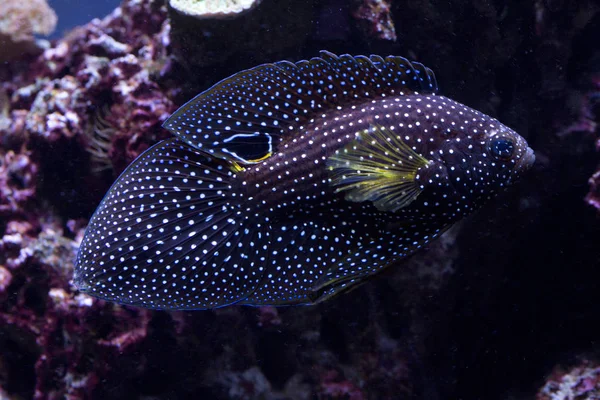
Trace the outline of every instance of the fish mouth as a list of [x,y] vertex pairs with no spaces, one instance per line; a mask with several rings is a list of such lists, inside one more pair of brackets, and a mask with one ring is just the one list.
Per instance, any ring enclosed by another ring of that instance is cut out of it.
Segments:
[[518,162],[517,164],[517,168],[516,169],[520,172],[526,171],[527,170],[531,168],[535,162],[535,154],[533,150],[529,147],[527,147],[527,149],[525,153]]

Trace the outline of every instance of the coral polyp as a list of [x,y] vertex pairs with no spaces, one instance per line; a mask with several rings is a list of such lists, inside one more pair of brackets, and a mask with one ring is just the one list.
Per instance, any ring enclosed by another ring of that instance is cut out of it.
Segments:
[[109,110],[109,106],[106,106],[97,111],[91,116],[85,133],[89,140],[89,145],[86,150],[91,154],[92,172],[95,174],[99,174],[105,171],[114,169],[110,157],[110,151],[113,146],[113,140],[118,130],[108,122],[105,117]]

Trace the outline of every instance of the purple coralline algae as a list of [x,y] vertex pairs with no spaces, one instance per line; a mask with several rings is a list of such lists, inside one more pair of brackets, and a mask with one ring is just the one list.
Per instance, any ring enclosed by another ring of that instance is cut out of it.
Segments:
[[590,189],[585,199],[587,203],[594,207],[598,210],[600,210],[600,170],[594,173],[590,178],[588,182],[590,186]]
[[[160,126],[174,108],[171,98],[175,93],[160,85],[168,79],[170,60],[167,51],[169,44],[169,25],[166,21],[166,7],[155,2],[130,2],[103,20],[94,20],[84,27],[77,28],[29,63],[26,69],[18,62],[8,66],[6,73],[14,72],[12,80],[3,84],[3,89],[9,99],[8,119],[11,126],[3,132],[5,136],[21,136],[23,140],[46,143],[76,141],[89,150],[96,150],[95,155],[117,173],[151,143],[166,136]],[[18,139],[8,137],[7,140],[18,141]]]
[[[596,142],[596,150],[600,152],[600,76],[594,79],[594,89],[582,98],[582,110],[580,118],[578,122],[575,126],[574,131],[592,133],[597,137]],[[587,203],[594,207],[600,212],[600,168],[589,179],[590,190],[585,199]]]
[[[83,185],[80,190],[105,190],[106,183],[95,175],[94,161],[107,165],[115,175],[152,143],[167,135],[159,126],[174,109],[172,98],[179,91],[169,84],[169,25],[166,21],[166,6],[150,1],[131,1],[118,8],[110,16],[76,29],[37,55],[21,54],[20,58],[0,67],[0,142],[0,231],[0,324],[1,338],[0,384],[8,396],[42,399],[70,399],[91,398],[99,382],[110,375],[117,355],[130,351],[146,337],[150,319],[150,312],[116,307],[73,291],[69,284],[75,255],[86,223],[59,214],[48,193],[63,190],[47,182],[57,164],[83,167],[67,174],[66,180],[75,179]],[[41,13],[43,9],[24,1],[32,13]],[[92,161],[70,164],[69,157]],[[130,369],[143,368],[139,363]]]
[[537,393],[536,400],[600,400],[600,364],[585,360],[578,365],[570,369],[564,369],[558,366],[549,377],[544,385]]
[[23,153],[17,153],[10,150],[3,155],[3,159],[0,162],[0,216],[5,216],[19,214],[26,218],[25,210],[27,205],[35,196],[36,190],[38,166],[32,162],[27,152]]
[[[594,140],[596,150],[600,152],[600,75],[596,75],[591,77],[588,82],[585,89],[581,91],[579,95],[572,100],[575,117],[573,118],[573,122],[558,132],[558,136],[564,138],[569,137],[590,138]],[[588,179],[589,191],[584,200],[591,206],[600,212],[600,168]]]
[[386,0],[361,0],[356,2],[352,15],[356,19],[358,27],[363,33],[363,35],[371,40],[377,39],[395,41],[397,37],[391,13],[391,8],[390,1]]

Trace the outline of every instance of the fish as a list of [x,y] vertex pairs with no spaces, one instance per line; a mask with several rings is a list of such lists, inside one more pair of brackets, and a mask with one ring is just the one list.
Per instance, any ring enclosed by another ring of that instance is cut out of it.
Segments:
[[179,108],[162,125],[175,136],[151,147],[131,163],[110,188],[89,222],[77,255],[73,283],[82,292],[112,302],[154,309],[181,310],[210,309],[232,305],[264,306],[311,305],[352,290],[389,267],[396,266],[519,179],[532,167],[536,156],[523,137],[495,119],[440,94],[434,72],[422,64],[398,57],[336,55],[323,50],[318,57],[297,62],[279,61],[244,70],[215,84]]

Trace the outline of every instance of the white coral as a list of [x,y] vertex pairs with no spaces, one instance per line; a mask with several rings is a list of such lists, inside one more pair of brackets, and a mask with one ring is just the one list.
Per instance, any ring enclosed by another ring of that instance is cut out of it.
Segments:
[[174,9],[183,14],[200,18],[216,18],[234,16],[244,12],[254,7],[260,3],[260,0],[170,0],[170,4]]
[[54,11],[45,0],[0,0],[0,47],[2,50],[0,53],[0,61],[7,60],[21,53],[33,51],[36,47],[34,34],[47,35],[53,32],[56,26],[57,21],[57,17]]

